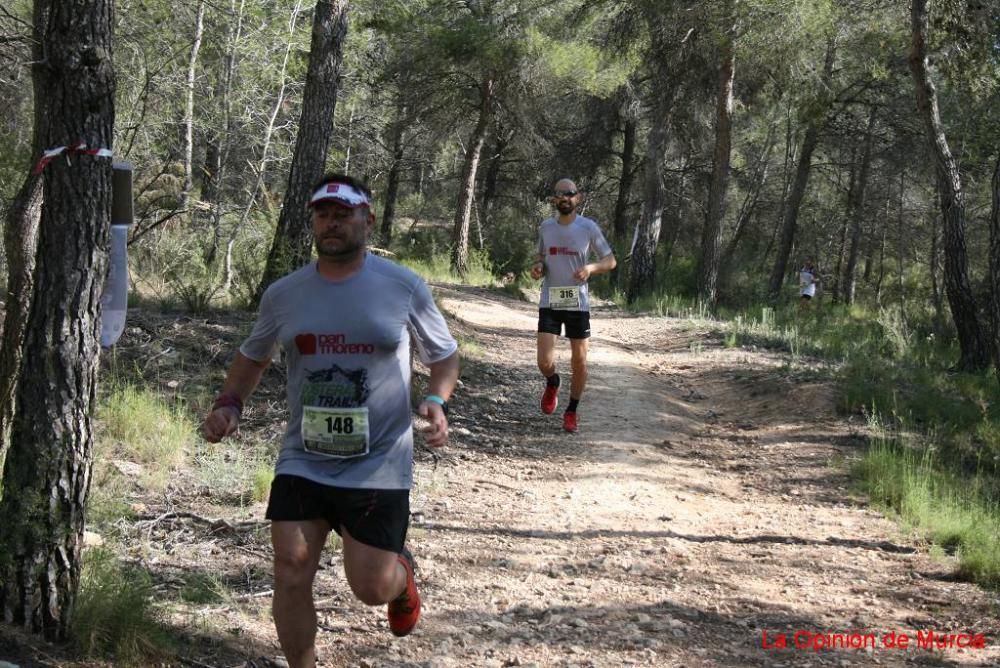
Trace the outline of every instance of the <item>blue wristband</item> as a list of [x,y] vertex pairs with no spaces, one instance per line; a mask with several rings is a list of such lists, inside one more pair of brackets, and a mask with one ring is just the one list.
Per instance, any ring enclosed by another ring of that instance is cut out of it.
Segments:
[[440,405],[446,417],[449,412],[448,402],[442,397],[437,395],[426,395],[424,401],[436,403]]

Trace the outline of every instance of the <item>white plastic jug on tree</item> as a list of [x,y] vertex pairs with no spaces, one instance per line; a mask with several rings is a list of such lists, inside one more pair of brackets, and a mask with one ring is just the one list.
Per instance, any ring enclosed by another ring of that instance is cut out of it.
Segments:
[[111,231],[108,276],[105,284],[102,301],[101,346],[106,348],[112,346],[124,332],[127,310],[129,277],[127,257],[128,230],[133,221],[132,176],[132,166],[126,162],[115,162],[113,166]]

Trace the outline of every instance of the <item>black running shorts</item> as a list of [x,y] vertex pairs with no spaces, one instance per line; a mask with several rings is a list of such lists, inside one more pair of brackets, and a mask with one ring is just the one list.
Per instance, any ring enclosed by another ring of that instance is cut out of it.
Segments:
[[272,483],[266,517],[273,521],[297,521],[325,519],[339,535],[344,528],[356,540],[369,546],[397,553],[403,549],[408,528],[409,514],[409,490],[353,489],[323,485],[302,477],[290,475],[277,475]]
[[591,336],[589,311],[579,311],[545,308],[539,308],[538,332],[561,335],[563,325],[565,325],[565,336],[569,339],[585,339]]

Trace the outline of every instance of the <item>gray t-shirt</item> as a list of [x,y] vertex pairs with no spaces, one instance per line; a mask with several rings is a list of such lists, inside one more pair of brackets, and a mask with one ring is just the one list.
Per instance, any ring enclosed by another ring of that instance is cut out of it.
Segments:
[[[587,263],[591,252],[602,259],[613,252],[596,222],[578,214],[569,225],[562,225],[554,218],[545,219],[539,227],[538,252],[543,258],[546,271],[542,285],[540,307],[549,308],[552,294],[560,301],[552,303],[552,307],[564,310],[589,311],[589,298],[587,282],[578,280],[572,275]],[[559,290],[559,288],[570,288],[570,290]]]
[[410,397],[410,343],[412,338],[422,361],[428,364],[446,359],[458,349],[424,281],[411,270],[369,253],[361,269],[347,279],[335,281],[322,277],[314,262],[276,281],[264,292],[257,321],[239,351],[256,362],[271,359],[278,345],[286,352],[289,418],[275,473],[301,476],[322,484],[348,488],[403,489],[411,488],[413,443]]

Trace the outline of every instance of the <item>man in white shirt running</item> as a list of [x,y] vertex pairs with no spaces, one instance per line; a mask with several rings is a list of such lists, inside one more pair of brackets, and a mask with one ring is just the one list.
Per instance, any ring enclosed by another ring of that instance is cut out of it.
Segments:
[[[577,409],[586,385],[588,341],[591,334],[588,280],[593,275],[609,272],[615,268],[616,261],[611,248],[597,224],[575,211],[581,200],[581,195],[573,180],[561,179],[555,184],[552,199],[558,215],[543,221],[540,225],[536,260],[531,269],[531,276],[536,280],[544,276],[540,300],[537,342],[537,366],[546,379],[546,386],[541,399],[541,410],[549,415],[557,408],[560,379],[555,362],[555,341],[564,329],[571,346],[571,377],[569,403],[563,417],[563,429],[568,432],[576,432],[578,428]],[[597,256],[598,262],[588,262],[592,253]]]
[[806,261],[801,269],[799,273],[800,295],[799,305],[801,309],[806,308],[815,296],[816,288],[819,280],[816,276],[814,266],[811,261]]
[[423,280],[413,272],[367,251],[367,241],[375,223],[368,186],[346,175],[330,174],[316,184],[310,204],[318,260],[274,282],[264,293],[255,327],[242,345],[202,429],[207,440],[216,443],[236,430],[243,406],[280,345],[286,354],[289,418],[277,461],[266,516],[270,520],[274,559],[273,616],[280,643],[291,668],[315,667],[317,620],[312,591],[313,581],[330,530],[342,536],[345,577],[356,597],[367,605],[387,605],[389,628],[397,637],[409,634],[419,619],[421,604],[414,578],[414,559],[405,545],[408,525],[413,446],[410,395],[410,347],[412,342],[430,370],[428,393],[416,410],[430,421],[424,439],[431,448],[447,443],[447,401],[459,377],[457,347]]

